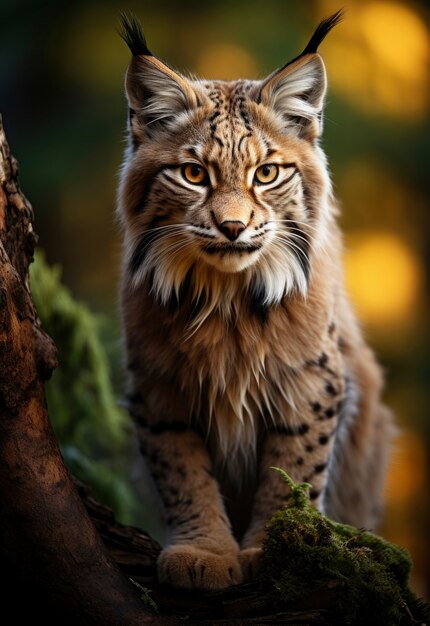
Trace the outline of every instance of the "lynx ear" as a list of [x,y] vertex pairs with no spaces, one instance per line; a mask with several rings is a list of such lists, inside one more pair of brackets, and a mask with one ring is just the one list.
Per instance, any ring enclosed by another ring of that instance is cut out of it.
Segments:
[[343,11],[339,11],[320,23],[306,47],[300,55],[275,72],[260,84],[257,92],[254,96],[257,101],[274,110],[285,119],[286,126],[293,129],[301,136],[312,141],[322,133],[322,111],[327,85],[325,66],[321,57],[317,52],[318,47],[329,31],[342,19]]
[[312,139],[320,135],[322,128],[322,110],[327,83],[324,64],[318,53],[300,58],[293,63],[280,70],[273,76],[269,78],[262,88],[260,94],[260,102],[274,110],[284,118],[287,126],[296,128],[300,136]]
[[152,54],[147,46],[146,40],[140,25],[135,16],[128,17],[124,13],[121,17],[122,27],[120,35],[128,45],[133,55],[126,74],[126,93],[130,108],[130,115],[131,131],[144,130],[146,135],[154,133],[160,126],[166,126],[175,117],[199,104],[198,94],[189,81],[166,65]]

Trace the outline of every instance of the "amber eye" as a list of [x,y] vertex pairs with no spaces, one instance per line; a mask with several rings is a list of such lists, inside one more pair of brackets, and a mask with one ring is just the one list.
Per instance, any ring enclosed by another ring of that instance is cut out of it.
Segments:
[[277,165],[273,164],[264,164],[257,168],[254,175],[254,182],[261,184],[268,184],[272,182],[277,178],[279,173],[279,169]]
[[194,163],[190,163],[182,166],[182,174],[186,181],[192,184],[198,185],[202,185],[206,184],[208,179],[208,175],[206,169],[199,165]]

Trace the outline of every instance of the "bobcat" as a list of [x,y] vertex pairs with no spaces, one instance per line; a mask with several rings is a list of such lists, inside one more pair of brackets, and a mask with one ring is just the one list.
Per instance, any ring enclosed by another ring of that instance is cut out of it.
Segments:
[[322,110],[326,88],[326,71],[317,46],[342,17],[340,11],[320,23],[303,52],[264,80],[209,81],[186,78],[152,55],[136,17],[123,17],[122,36],[133,54],[125,77],[129,109],[129,140],[118,193],[118,209],[124,237],[121,289],[122,314],[128,376],[126,402],[137,427],[140,445],[160,494],[169,528],[169,539],[157,562],[160,582],[184,588],[219,589],[251,578],[258,569],[266,521],[287,501],[288,488],[270,466],[282,467],[297,481],[311,482],[311,502],[330,517],[362,527],[373,527],[378,516],[392,422],[390,412],[380,403],[381,372],[370,349],[366,346],[344,289],[341,265],[342,241],[336,222],[337,213],[324,153],[317,143],[322,131]]

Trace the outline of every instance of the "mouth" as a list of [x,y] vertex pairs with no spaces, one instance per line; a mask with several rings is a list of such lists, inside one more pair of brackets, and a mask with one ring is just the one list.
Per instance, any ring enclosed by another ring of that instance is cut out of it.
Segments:
[[202,247],[203,252],[205,252],[210,255],[214,255],[218,254],[222,256],[227,255],[237,255],[241,256],[244,254],[250,254],[254,252],[258,251],[262,248],[262,244],[258,244],[232,243],[227,244],[223,243],[224,244],[210,244]]

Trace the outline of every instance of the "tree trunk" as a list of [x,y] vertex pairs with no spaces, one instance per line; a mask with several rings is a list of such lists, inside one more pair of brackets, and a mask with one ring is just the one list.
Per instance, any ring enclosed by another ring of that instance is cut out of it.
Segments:
[[[3,560],[20,579],[15,585],[24,585],[23,600],[35,587],[41,604],[53,614],[65,616],[73,624],[131,625],[165,623],[147,614],[137,591],[124,577],[109,556],[84,507],[63,461],[49,421],[43,384],[51,375],[56,363],[56,350],[52,341],[42,330],[30,295],[28,272],[37,238],[33,230],[33,210],[19,189],[17,161],[10,155],[0,117],[0,353],[2,357],[0,372],[0,542]],[[15,606],[20,612],[22,603]]]

